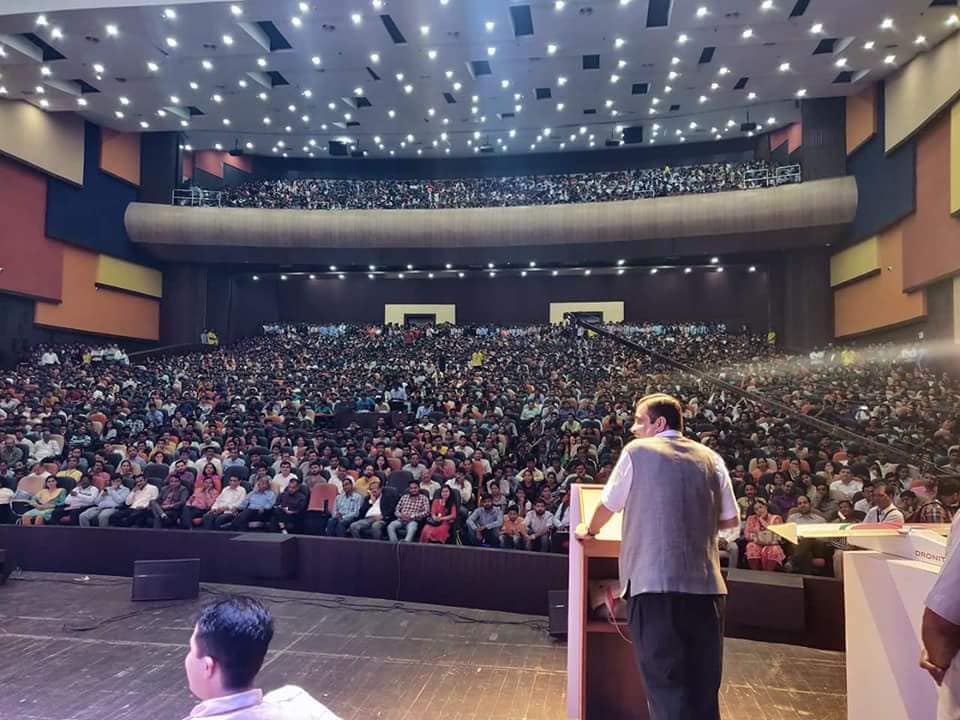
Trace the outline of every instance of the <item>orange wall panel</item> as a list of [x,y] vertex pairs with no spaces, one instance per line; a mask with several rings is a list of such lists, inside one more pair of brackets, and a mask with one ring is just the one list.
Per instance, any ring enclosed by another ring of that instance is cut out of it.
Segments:
[[215,151],[204,150],[194,152],[194,166],[195,170],[202,170],[219,178],[223,178],[223,162],[222,157],[223,153]]
[[950,215],[950,111],[943,113],[918,135],[916,143],[916,212],[904,221],[904,287],[911,290],[960,272],[960,221]]
[[55,300],[60,299],[63,273],[62,246],[45,236],[45,222],[47,187],[46,176],[0,155],[0,268],[0,290],[25,295]]
[[871,85],[862,92],[846,97],[846,146],[848,155],[852,153],[864,143],[873,137],[877,131],[877,102],[876,85]]
[[834,330],[836,338],[864,333],[922,318],[926,315],[926,293],[923,289],[909,294],[903,291],[904,245],[906,241],[902,222],[878,234],[879,273],[837,289],[834,293]]
[[139,187],[140,181],[140,134],[120,132],[103,127],[101,133],[100,167],[103,171]]
[[156,300],[96,287],[98,254],[68,245],[63,245],[63,288],[61,303],[36,302],[35,322],[41,325],[66,328],[85,332],[153,340],[158,340],[160,303]]
[[231,155],[227,152],[223,152],[223,163],[231,166],[246,173],[252,173],[253,167],[252,157],[248,155],[235,156]]

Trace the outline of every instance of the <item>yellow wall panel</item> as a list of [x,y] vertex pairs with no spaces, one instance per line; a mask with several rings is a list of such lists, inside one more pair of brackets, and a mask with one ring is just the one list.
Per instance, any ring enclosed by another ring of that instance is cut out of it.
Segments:
[[879,267],[879,241],[878,236],[873,236],[832,256],[830,262],[830,278],[832,288],[876,271]]
[[936,47],[917,56],[897,73],[885,81],[885,150],[890,152],[911,136],[944,109],[948,107],[960,93],[960,33],[954,33]]
[[63,244],[63,262],[64,272],[61,303],[37,301],[35,305],[35,322],[40,325],[65,328],[91,333],[154,340],[158,340],[160,305],[158,300],[97,287],[96,282],[98,259],[97,254],[74,246]]
[[140,153],[141,137],[140,133],[119,132],[103,127],[101,133],[100,167],[103,171],[139,187],[141,174],[140,159]]
[[551,324],[558,324],[564,322],[564,313],[583,312],[603,313],[603,322],[624,322],[624,303],[620,301],[611,301],[609,302],[583,302],[549,303],[549,320]]
[[848,156],[877,133],[877,110],[876,85],[871,85],[862,92],[846,97],[846,147]]
[[960,213],[960,102],[956,102],[951,109],[950,128],[950,212],[955,215]]
[[879,274],[834,290],[835,336],[839,338],[866,333],[920,319],[926,315],[926,292],[922,290],[908,294],[903,291],[903,268],[904,242],[903,223],[898,223],[877,236],[880,270]]
[[100,254],[97,259],[96,284],[128,291],[135,293],[157,298],[162,298],[162,275],[160,271],[123,260]]
[[80,116],[67,112],[46,112],[25,101],[0,100],[0,153],[19,160],[39,170],[79,185],[83,184],[84,154],[84,120]]
[[437,323],[446,323],[455,324],[456,318],[456,306],[451,304],[385,304],[384,309],[385,324],[404,324],[404,319],[407,314],[424,315],[435,314]]

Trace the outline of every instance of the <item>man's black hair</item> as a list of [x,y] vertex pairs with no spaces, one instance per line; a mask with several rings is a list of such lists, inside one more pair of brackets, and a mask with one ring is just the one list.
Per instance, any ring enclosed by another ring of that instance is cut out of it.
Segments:
[[229,596],[203,606],[196,624],[196,641],[199,657],[209,656],[214,659],[222,670],[225,689],[238,691],[250,688],[261,667],[273,636],[273,619],[268,609],[256,599],[243,596]]

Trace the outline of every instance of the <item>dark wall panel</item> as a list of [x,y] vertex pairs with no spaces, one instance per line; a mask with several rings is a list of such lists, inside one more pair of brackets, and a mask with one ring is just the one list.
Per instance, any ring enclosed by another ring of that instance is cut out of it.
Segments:
[[28,350],[31,344],[32,336],[35,300],[7,294],[0,294],[0,368],[8,368],[15,364]]
[[782,307],[782,326],[777,330],[781,344],[789,349],[803,351],[816,347],[823,347],[832,340],[833,296],[829,283],[829,265],[828,248],[790,251],[783,254],[780,264],[773,269],[772,280],[775,292],[782,296],[772,302],[774,307]]
[[225,186],[224,179],[195,166],[194,168],[192,182],[199,187],[209,190],[222,190]]
[[109,255],[152,265],[129,240],[124,224],[124,214],[129,203],[138,200],[136,188],[101,171],[95,159],[100,156],[100,127],[86,122],[84,147],[85,157],[83,187],[77,187],[52,177],[48,179],[46,215],[46,233],[49,237]]
[[160,345],[197,344],[199,340],[201,331],[206,328],[207,309],[208,272],[206,266],[194,265],[175,265],[164,268],[164,293],[161,301],[160,322]]
[[727,141],[656,147],[631,147],[599,151],[463,158],[383,160],[374,158],[358,159],[326,159],[255,157],[253,177],[269,178],[290,177],[405,178],[440,178],[500,176],[617,170],[670,165],[674,166],[712,162],[733,162],[755,159],[755,139],[742,138]]
[[174,132],[152,132],[141,134],[141,180],[139,198],[140,202],[167,203],[171,201],[172,192],[179,184],[178,152],[179,134]]
[[803,101],[801,108],[802,123],[803,173],[804,180],[813,180],[846,175],[845,128],[845,98],[820,98]]
[[884,106],[884,91],[881,83],[877,93],[877,131],[872,138],[859,147],[847,160],[848,172],[856,178],[859,196],[857,212],[850,234],[851,244],[877,233],[915,210],[916,206],[916,142],[912,139],[904,143],[888,156],[884,150],[885,119]]
[[757,331],[764,331],[771,325],[767,271],[748,273],[746,268],[729,268],[723,273],[698,271],[687,276],[680,270],[662,271],[655,275],[636,270],[622,276],[560,277],[538,276],[455,279],[368,280],[362,276],[344,280],[321,278],[311,281],[305,276],[291,276],[289,280],[237,278],[232,301],[232,331],[237,337],[258,332],[260,324],[277,320],[288,322],[316,322],[383,323],[385,304],[456,304],[457,323],[548,323],[550,302],[623,301],[626,321],[720,321],[735,326],[745,323]]

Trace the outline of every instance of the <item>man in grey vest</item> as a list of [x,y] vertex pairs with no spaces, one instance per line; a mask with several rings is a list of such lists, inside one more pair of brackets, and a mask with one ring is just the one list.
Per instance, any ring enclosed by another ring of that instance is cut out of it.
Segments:
[[726,588],[720,569],[717,539],[719,529],[739,527],[739,513],[729,475],[723,460],[713,450],[683,436],[683,417],[680,402],[667,394],[652,394],[638,400],[632,430],[635,437],[624,449],[604,489],[589,526],[577,528],[577,537],[595,536],[616,511],[623,511],[619,572],[622,591],[628,603],[630,633],[646,689],[651,720],[720,720],[718,695],[722,671],[723,622]]

